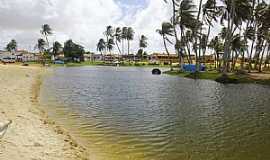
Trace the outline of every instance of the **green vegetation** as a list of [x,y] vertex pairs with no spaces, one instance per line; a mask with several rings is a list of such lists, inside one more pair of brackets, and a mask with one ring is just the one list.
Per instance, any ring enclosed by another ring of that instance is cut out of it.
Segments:
[[194,73],[175,71],[167,71],[163,73],[174,76],[177,76],[194,79],[201,79],[212,80],[216,81],[220,83],[235,83],[233,84],[242,83],[253,83],[266,85],[270,85],[270,79],[257,79],[253,78],[248,74],[237,73],[233,73],[226,75],[224,75],[221,73],[213,71],[211,72],[206,72]]
[[[184,58],[187,58],[188,64],[195,63],[198,71],[200,64],[206,64],[206,53],[213,53],[215,57],[216,70],[226,74],[236,71],[235,64],[240,61],[241,70],[246,69],[250,72],[252,70],[256,70],[260,72],[269,64],[270,54],[270,4],[263,0],[262,1],[250,0],[224,0],[220,1],[214,0],[200,0],[198,6],[194,4],[192,0],[163,0],[172,6],[172,17],[165,22],[162,23],[162,29],[158,30],[158,33],[163,36],[165,51],[170,43],[175,49],[175,53],[179,54],[179,63],[180,65],[184,63]],[[221,30],[219,34],[213,33],[212,29],[214,25],[220,25]],[[193,51],[195,54],[195,59],[193,62],[191,55]],[[166,28],[168,32],[164,32]],[[168,44],[164,42],[169,42]]]

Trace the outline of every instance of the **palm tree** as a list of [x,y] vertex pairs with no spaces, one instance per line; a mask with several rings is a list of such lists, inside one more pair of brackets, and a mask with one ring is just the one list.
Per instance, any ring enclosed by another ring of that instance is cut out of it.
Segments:
[[148,43],[147,42],[148,38],[144,35],[141,35],[139,42],[139,47],[142,49],[147,47]]
[[127,27],[123,27],[122,30],[121,38],[122,42],[122,53],[125,54],[124,51],[125,53],[124,49],[125,49],[124,43],[126,39],[127,41],[127,36],[128,28]]
[[111,55],[111,51],[113,50],[115,43],[114,44],[114,39],[113,38],[109,38],[108,42],[107,43],[107,47]]
[[98,50],[101,54],[102,56],[103,54],[103,52],[106,48],[106,44],[105,40],[101,38],[98,43],[97,46],[97,52]]
[[233,53],[232,58],[232,71],[236,70],[235,69],[235,66],[239,56],[242,54],[241,69],[243,69],[244,57],[244,53],[247,48],[246,42],[244,41],[240,35],[241,34],[236,34],[233,38],[231,46],[232,48]]
[[[166,41],[167,43],[168,41],[171,45],[173,43],[169,40],[168,36],[174,36],[174,31],[173,27],[174,27],[171,23],[167,22],[163,22],[162,24],[162,28],[160,29],[158,29],[155,31],[161,35],[163,39],[163,43],[167,54],[168,56],[170,55],[167,45]],[[172,61],[170,61],[171,70],[173,69],[172,66]]]
[[[182,54],[180,50],[181,50],[180,40],[178,36],[177,27],[178,27],[177,20],[177,14],[178,10],[177,8],[179,8],[180,4],[180,0],[172,0],[172,11],[173,15],[171,19],[171,24],[172,22],[173,27],[175,42],[175,50],[177,54],[179,57],[179,61],[183,61],[181,59],[182,55],[180,54]],[[165,3],[168,3],[168,0],[164,0]],[[180,66],[180,63],[179,64]]]
[[41,39],[38,39],[37,45],[34,47],[38,49],[41,54],[42,60],[41,58],[41,62],[44,66],[45,64],[45,55],[44,54],[46,43],[44,39],[40,38]]
[[[178,42],[177,45],[182,51],[183,49],[182,43],[183,44],[188,41],[186,40],[185,39],[185,29],[190,29],[193,33],[191,34],[193,38],[196,38],[198,31],[198,30],[201,25],[198,20],[197,21],[194,14],[196,13],[195,9],[196,7],[192,2],[191,0],[183,0],[179,5],[179,9],[178,7],[176,18],[177,16],[176,22],[178,25],[180,29],[181,33],[181,42]],[[180,57],[179,62],[180,66],[182,62],[181,58]],[[196,46],[196,41],[194,45],[193,47]],[[197,53],[196,55],[196,60],[197,58]],[[182,54],[181,56],[183,56]],[[196,61],[197,63],[197,60]]]
[[251,14],[252,8],[251,4],[249,0],[222,0],[223,4],[223,5],[218,7],[221,12],[221,24],[223,24],[224,20],[227,20],[227,32],[225,38],[225,42],[223,60],[223,74],[226,74],[229,69],[229,61],[231,54],[231,43],[233,39],[236,29],[241,26],[243,22],[247,21],[250,18]]
[[219,53],[223,51],[223,44],[221,40],[220,41],[220,37],[216,36],[210,41],[210,42],[208,46],[210,46],[208,47],[214,50],[215,58],[215,69],[216,67],[219,71],[221,66],[219,55],[221,54]]
[[57,41],[53,43],[52,52],[52,60],[54,60],[54,58],[60,51],[63,47],[62,47],[61,43],[60,43]]
[[135,33],[132,27],[128,27],[127,30],[127,36],[126,36],[128,43],[128,56],[130,53],[130,41],[131,41],[134,39],[134,35]]
[[122,54],[118,43],[121,43],[122,39],[122,29],[119,27],[117,27],[115,31],[115,36],[114,34],[115,39],[115,43],[118,49],[120,56]]
[[36,46],[36,48],[40,51],[38,52],[43,53],[44,52],[46,43],[44,39],[40,38],[39,40],[38,38],[38,42]]
[[12,52],[17,50],[17,44],[16,40],[13,39],[7,44],[6,49],[7,51]]
[[[208,43],[209,37],[211,32],[211,28],[213,25],[213,19],[216,23],[217,21],[217,17],[219,13],[218,7],[216,5],[216,0],[207,0],[207,2],[202,6],[203,10],[203,20],[208,26],[207,36],[205,40],[206,43]],[[203,58],[205,62],[205,55],[207,51],[207,46],[203,53]]]
[[174,36],[173,25],[171,23],[167,22],[163,22],[162,24],[162,28],[160,29],[158,29],[155,31],[161,35],[163,39],[163,43],[167,54],[169,55],[170,54],[168,49],[166,41],[167,42],[168,42],[172,44],[173,43],[169,40],[168,36]]
[[40,30],[41,34],[46,38],[47,45],[49,49],[49,45],[48,36],[49,36],[53,34],[52,31],[51,27],[47,24],[43,24],[45,25],[42,25],[41,32]]
[[106,47],[107,51],[109,51],[109,45],[108,47],[109,41],[109,39],[113,37],[114,35],[113,27],[111,26],[107,26],[106,28],[106,32],[105,30],[104,35],[105,35],[107,40],[106,43],[107,44]]

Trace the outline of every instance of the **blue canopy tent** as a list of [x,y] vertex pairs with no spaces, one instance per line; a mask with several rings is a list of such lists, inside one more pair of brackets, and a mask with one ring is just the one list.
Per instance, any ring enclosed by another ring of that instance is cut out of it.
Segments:
[[[194,64],[184,64],[182,67],[182,69],[186,72],[192,72],[192,73],[196,72],[196,65]],[[199,71],[206,71],[206,66],[201,64],[199,67]]]

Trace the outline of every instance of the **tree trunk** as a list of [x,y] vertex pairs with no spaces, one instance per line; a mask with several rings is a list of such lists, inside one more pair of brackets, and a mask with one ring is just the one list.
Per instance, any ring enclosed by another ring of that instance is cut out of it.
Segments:
[[[198,39],[196,36],[195,40],[196,38],[195,43],[195,49],[196,63],[196,70],[199,71],[199,67],[198,56]],[[200,19],[201,12],[202,6],[202,0],[200,0],[199,6],[199,10],[197,16],[197,21],[201,20]],[[199,48],[200,50],[200,47]]]
[[118,49],[119,55],[121,55],[121,51],[117,40],[116,41],[116,45]]
[[207,46],[210,35],[211,29],[211,25],[209,25],[208,30],[206,41],[207,45],[206,43],[206,48],[203,53],[203,58],[205,64],[205,58],[206,52],[208,47]]
[[265,45],[264,45],[262,53],[259,64],[259,72],[262,72],[262,64],[265,51],[266,49],[267,43],[267,41]]
[[268,46],[266,58],[264,66],[264,68],[267,68],[267,64],[269,63],[269,58],[270,54],[269,56],[270,50],[270,44],[268,44]]
[[130,40],[128,40],[128,56],[130,53]]
[[[176,9],[176,5],[175,0],[172,0],[173,8],[173,17],[172,17],[174,33],[176,44],[180,41],[179,40],[177,33],[176,26],[175,21],[176,23],[176,14],[175,16]],[[180,52],[176,47],[175,49],[176,53],[179,57],[179,68],[181,68],[181,61],[180,63],[181,59],[180,61],[181,57]],[[171,68],[172,70],[172,67]]]
[[172,63],[172,62],[169,56],[170,56],[169,50],[168,50],[166,42],[165,36],[163,33],[163,41],[165,49],[169,59],[170,59],[170,63],[169,61],[170,65],[170,70],[172,71],[173,70]]

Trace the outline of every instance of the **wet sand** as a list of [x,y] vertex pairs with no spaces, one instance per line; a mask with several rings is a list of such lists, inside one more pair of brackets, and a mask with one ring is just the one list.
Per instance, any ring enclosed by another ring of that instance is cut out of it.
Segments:
[[46,71],[46,69],[39,67],[25,67],[13,65],[0,65],[0,122],[3,122],[7,120],[12,120],[13,122],[9,127],[5,136],[0,141],[0,159],[3,160],[74,160],[86,160],[89,156],[86,150],[75,141],[65,130],[48,119],[45,112],[38,106],[37,99],[41,82],[42,76]]

